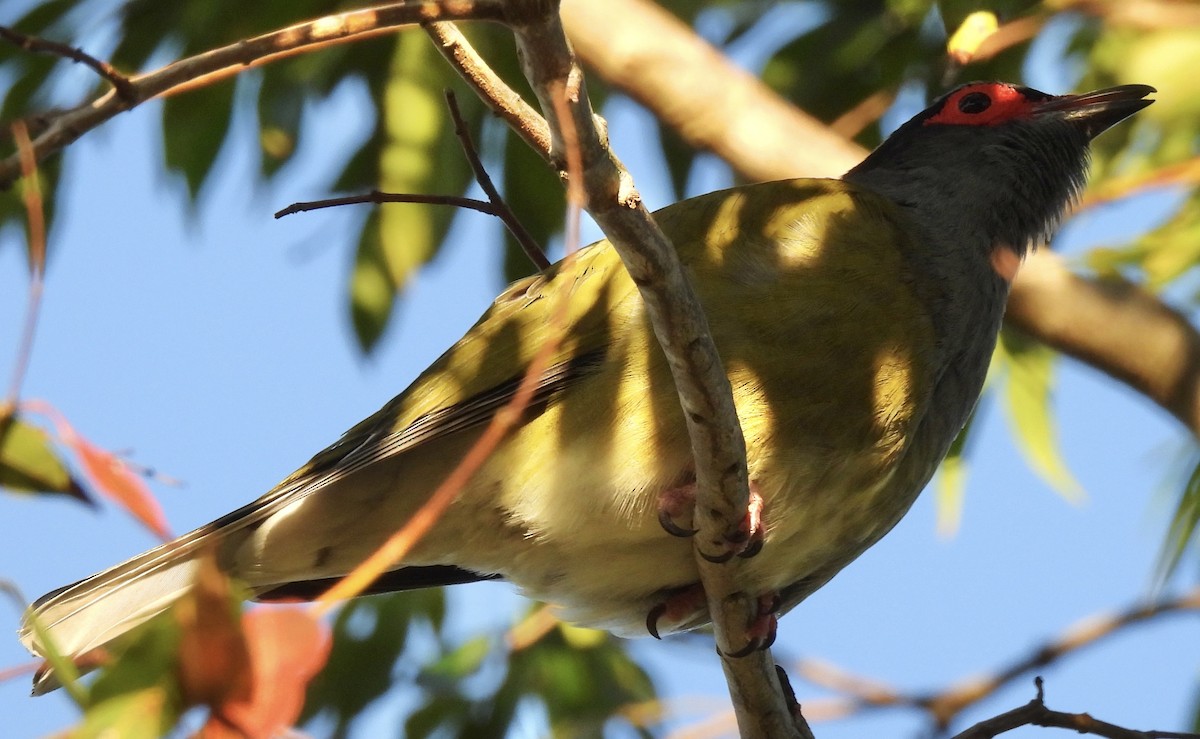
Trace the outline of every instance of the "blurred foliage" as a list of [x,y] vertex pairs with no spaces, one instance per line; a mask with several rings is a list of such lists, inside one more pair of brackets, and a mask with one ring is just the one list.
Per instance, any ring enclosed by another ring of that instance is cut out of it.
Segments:
[[0,416],[0,486],[11,491],[33,493],[54,493],[67,495],[86,503],[91,502],[82,486],[71,473],[65,462],[61,458],[50,435],[39,427],[30,424],[14,414]]
[[1057,429],[1051,405],[1056,357],[1053,351],[1018,330],[1006,326],[1001,333],[991,370],[1002,382],[1006,407],[1019,448],[1031,466],[1049,486],[1071,501],[1081,502],[1084,491],[1067,467],[1059,449]]
[[[371,704],[398,684],[417,687],[421,692],[420,707],[406,718],[403,735],[415,739],[438,735],[503,737],[520,710],[528,710],[530,699],[541,705],[548,716],[555,736],[599,736],[607,723],[623,721],[645,736],[645,730],[620,717],[624,708],[653,699],[654,691],[648,675],[630,659],[620,641],[607,634],[551,622],[534,638],[515,646],[510,632],[478,635],[456,645],[443,630],[444,603],[441,591],[421,591],[365,598],[348,603],[336,619],[332,657],[322,674],[311,684],[303,718],[333,719],[332,737],[349,736],[355,720]],[[433,633],[432,655],[429,638],[419,639],[411,650],[411,634]],[[538,609],[529,619],[544,622],[547,615]],[[397,676],[393,664],[405,665]]]
[[[1167,164],[1195,159],[1200,116],[1200,24],[1193,3],[1157,3],[1138,13],[1145,0],[993,0],[820,0],[806,4],[825,21],[782,42],[760,70],[767,83],[809,112],[830,123],[873,98],[895,99],[901,92],[931,98],[953,83],[969,79],[1026,80],[1032,42],[1027,38],[958,69],[946,60],[946,40],[968,14],[983,8],[995,12],[1001,24],[1019,20],[1040,28],[1065,82],[1084,89],[1130,82],[1153,84],[1161,91],[1154,106],[1096,142],[1094,184],[1115,183],[1115,198],[1145,186]],[[537,240],[548,244],[560,230],[564,198],[557,177],[515,137],[487,136],[486,114],[416,31],[301,54],[248,72],[236,80],[169,98],[162,108],[164,162],[194,200],[209,180],[235,113],[253,113],[261,146],[260,175],[275,178],[308,133],[305,109],[349,80],[364,82],[376,104],[372,134],[327,186],[330,191],[361,193],[372,189],[460,196],[471,182],[441,99],[443,87],[456,87],[474,140],[493,144],[481,152],[510,203]],[[306,717],[329,717],[343,736],[365,707],[394,687],[397,659],[410,653],[410,628],[432,631],[438,652],[413,676],[425,696],[406,724],[408,735],[502,735],[525,700],[540,700],[557,735],[596,735],[622,706],[653,697],[651,683],[609,636],[590,641],[557,626],[530,647],[513,651],[491,636],[455,645],[445,642],[441,594],[358,600],[339,616],[333,653],[327,671],[310,687]],[[183,57],[302,20],[366,3],[301,0],[290,3],[250,3],[228,0],[188,3],[131,0],[120,5],[109,60],[127,73],[146,69],[151,60]],[[391,205],[373,210],[358,233],[346,235],[349,312],[362,349],[375,347],[394,316],[397,297],[418,269],[437,256],[454,214],[444,209]],[[1057,452],[1052,405],[1054,354],[1024,337],[1006,331],[994,369],[1022,448],[1033,467],[1063,492],[1079,491]],[[1200,259],[1200,199],[1192,195],[1158,227],[1126,244],[1104,244],[1083,261],[1101,277],[1140,280],[1156,291],[1187,283]],[[64,61],[0,46],[0,123],[26,117],[36,132],[40,112],[77,104],[103,88],[98,82],[63,99]],[[0,482],[15,488],[71,486],[34,428],[11,425],[0,444]],[[19,19],[0,18],[24,32],[76,45],[89,38],[100,0],[47,0]],[[756,37],[766,11],[784,4],[759,0],[661,1],[690,25],[714,13],[726,21],[722,45]],[[1198,473],[1183,488],[1165,549],[1167,564],[1177,563],[1196,539]],[[511,85],[526,93],[511,40],[501,27],[470,27],[471,39]],[[659,142],[676,192],[682,192],[698,157],[673,130],[659,128]],[[942,498],[959,506],[971,438],[964,432],[943,471]],[[55,156],[41,166],[49,216],[62,159]],[[25,218],[19,198],[0,197],[0,228]],[[509,279],[530,272],[527,262],[508,238],[505,269]],[[855,138],[870,147],[884,135],[875,116]],[[597,107],[612,92],[593,75],[588,85]],[[1178,189],[1190,188],[1197,178],[1196,169],[1169,182]],[[1185,299],[1200,301],[1195,285]]]

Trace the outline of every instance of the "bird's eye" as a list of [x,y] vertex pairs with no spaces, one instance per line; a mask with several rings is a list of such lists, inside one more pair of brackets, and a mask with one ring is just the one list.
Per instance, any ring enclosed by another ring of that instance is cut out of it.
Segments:
[[991,105],[992,101],[990,97],[985,93],[981,92],[972,92],[962,97],[958,102],[958,107],[959,111],[965,114],[977,114],[983,112]]

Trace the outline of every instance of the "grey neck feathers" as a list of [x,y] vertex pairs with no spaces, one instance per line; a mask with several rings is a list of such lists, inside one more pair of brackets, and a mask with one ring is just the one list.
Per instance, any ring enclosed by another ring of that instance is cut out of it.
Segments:
[[1087,138],[1076,128],[1062,121],[1022,121],[993,126],[927,125],[919,118],[907,123],[843,178],[887,197],[909,213],[926,237],[937,243],[982,248],[988,253],[998,243],[1007,244],[1023,257],[1028,248],[1046,242],[1083,186],[1088,161]]

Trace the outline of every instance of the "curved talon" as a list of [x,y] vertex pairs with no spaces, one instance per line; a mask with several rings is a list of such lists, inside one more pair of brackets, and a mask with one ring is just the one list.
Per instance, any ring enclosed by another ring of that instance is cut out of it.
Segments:
[[733,658],[741,658],[749,655],[758,650],[758,646],[759,642],[756,640],[750,640],[745,647],[734,652],[727,652],[722,654],[726,657]]
[[778,619],[771,615],[769,629],[766,639],[762,641],[759,647],[759,651],[764,651],[770,648],[776,642],[778,627]]
[[699,531],[696,529],[691,529],[682,527],[675,523],[671,517],[669,512],[664,508],[659,510],[658,517],[660,524],[665,531],[670,534],[682,538],[688,538],[693,536]]
[[710,555],[701,550],[699,553],[706,561],[716,564],[721,564],[729,561],[734,556],[735,552],[733,549],[729,549],[718,555]]
[[759,537],[755,537],[747,547],[738,554],[739,557],[746,559],[756,556],[763,549],[763,539]]
[[738,545],[750,539],[750,533],[748,530],[741,528],[737,528],[730,533],[726,533],[724,536],[725,540],[731,544]]
[[661,640],[657,626],[658,621],[667,612],[667,605],[665,602],[657,605],[650,610],[647,616],[646,623],[646,627],[649,634],[656,639]]

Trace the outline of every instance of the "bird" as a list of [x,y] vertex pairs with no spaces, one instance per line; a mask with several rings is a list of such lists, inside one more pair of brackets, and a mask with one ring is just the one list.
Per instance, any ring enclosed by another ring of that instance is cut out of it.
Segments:
[[[769,645],[776,619],[814,592],[895,526],[929,481],[979,399],[1016,269],[1028,251],[1049,239],[1086,182],[1091,139],[1152,103],[1150,85],[1129,84],[1082,94],[1052,95],[1008,82],[971,82],[944,93],[839,179],[795,179],[738,186],[680,201],[653,214],[696,289],[730,383],[745,439],[752,504],[718,559],[743,554],[740,583],[762,602],[762,627],[748,649]],[[501,578],[554,607],[565,620],[627,636],[685,631],[709,624],[688,527],[695,496],[694,462],[678,397],[637,289],[610,243],[602,240],[504,290],[474,326],[406,389],[257,500],[170,542],[38,599],[28,610],[18,637],[34,655],[47,653],[31,623],[35,618],[63,654],[75,657],[110,642],[171,606],[188,588],[206,551],[256,599],[313,598],[356,566],[412,516],[506,403],[552,331],[562,335],[520,418],[426,536],[369,590],[377,593]],[[52,673],[42,672],[34,693],[56,686]],[[566,320],[557,329],[551,315],[564,299]]]

